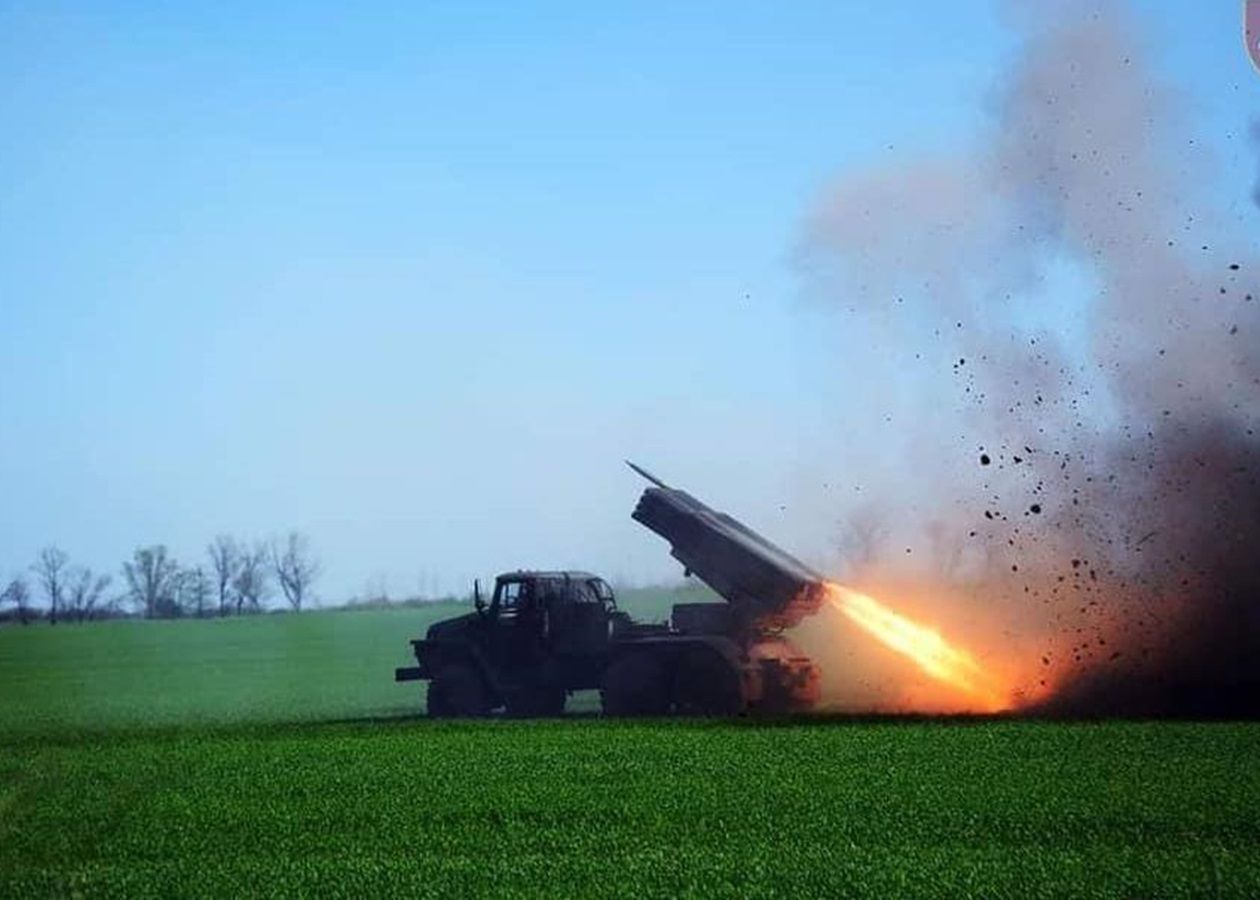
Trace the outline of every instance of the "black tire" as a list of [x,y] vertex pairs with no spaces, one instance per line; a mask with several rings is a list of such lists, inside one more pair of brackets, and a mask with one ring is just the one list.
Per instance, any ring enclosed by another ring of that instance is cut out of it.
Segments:
[[605,715],[619,717],[667,715],[670,707],[668,678],[664,663],[653,654],[641,651],[628,654],[614,661],[606,672],[601,692],[602,706]]
[[508,693],[506,701],[508,715],[519,718],[532,718],[557,717],[563,714],[566,700],[565,691],[561,688],[536,687],[522,689]]
[[484,682],[479,673],[469,664],[452,664],[442,668],[430,684],[428,699],[428,713],[431,718],[459,718],[483,716],[489,712],[488,696]]
[[724,717],[737,715],[743,710],[744,704],[740,672],[724,657],[715,651],[698,649],[685,654],[676,668],[671,692],[675,710],[679,715]]

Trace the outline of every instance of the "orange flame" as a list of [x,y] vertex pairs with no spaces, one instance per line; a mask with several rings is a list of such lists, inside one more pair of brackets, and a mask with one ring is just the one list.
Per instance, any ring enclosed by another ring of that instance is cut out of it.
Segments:
[[894,611],[867,595],[837,584],[830,584],[830,601],[850,619],[885,645],[910,659],[927,675],[964,693],[979,705],[980,711],[994,712],[1010,708],[1013,700],[968,652],[952,645],[937,632]]

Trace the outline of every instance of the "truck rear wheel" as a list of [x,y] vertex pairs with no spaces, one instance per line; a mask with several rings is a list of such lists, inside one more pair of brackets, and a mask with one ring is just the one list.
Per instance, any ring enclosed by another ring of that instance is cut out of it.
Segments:
[[606,672],[601,692],[603,713],[609,716],[665,716],[669,710],[669,697],[667,676],[663,663],[653,655],[643,652],[627,654],[613,662]]
[[676,712],[681,715],[700,716],[733,716],[741,712],[744,704],[739,671],[718,653],[701,650],[695,650],[684,655],[676,669],[672,693]]
[[428,715],[433,718],[453,718],[482,716],[488,714],[489,708],[486,689],[480,674],[471,666],[466,664],[452,664],[441,668],[430,684],[428,698]]

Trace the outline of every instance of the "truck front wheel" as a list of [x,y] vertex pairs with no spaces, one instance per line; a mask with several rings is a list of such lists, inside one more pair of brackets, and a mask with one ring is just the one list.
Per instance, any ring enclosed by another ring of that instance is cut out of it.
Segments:
[[440,669],[429,686],[428,713],[431,718],[453,718],[484,716],[488,713],[489,707],[485,685],[480,675],[472,666],[465,664],[451,664]]

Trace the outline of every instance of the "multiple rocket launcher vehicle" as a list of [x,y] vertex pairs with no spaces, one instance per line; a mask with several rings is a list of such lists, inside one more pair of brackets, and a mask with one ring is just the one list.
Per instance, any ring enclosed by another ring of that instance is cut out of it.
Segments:
[[486,715],[498,707],[522,716],[560,714],[570,691],[599,688],[605,715],[730,715],[745,712],[787,712],[809,708],[819,699],[818,667],[781,633],[818,610],[828,591],[822,576],[735,519],[629,463],[649,483],[631,517],[666,540],[687,574],[697,576],[726,602],[676,604],[666,625],[638,623],[616,608],[614,596],[602,579],[584,572],[514,572],[499,576],[489,602],[475,589],[476,612],[434,624],[424,639],[411,641],[417,665],[396,670],[397,681],[429,680],[428,714],[435,717]]

